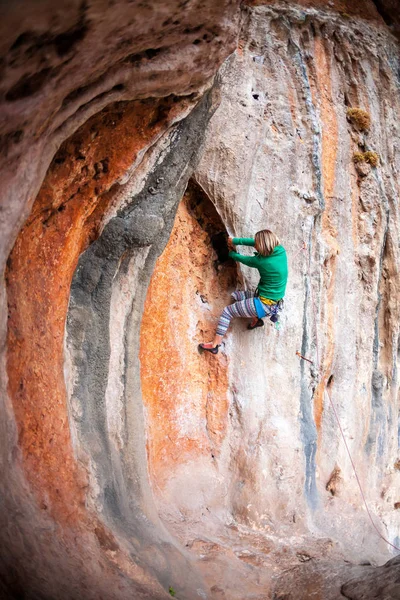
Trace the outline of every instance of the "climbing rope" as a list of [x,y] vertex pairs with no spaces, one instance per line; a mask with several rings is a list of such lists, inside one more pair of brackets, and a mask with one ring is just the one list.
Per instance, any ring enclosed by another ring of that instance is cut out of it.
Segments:
[[[380,531],[374,521],[370,512],[362,486],[348,445],[346,439],[339,417],[336,407],[327,389],[325,387],[324,392],[328,397],[331,406],[341,434],[356,479],[364,505],[370,521],[374,529],[377,533],[379,537],[395,550],[400,551],[400,548],[388,540]],[[317,311],[315,306],[311,280],[311,252],[308,258],[308,275],[310,287],[311,305],[312,309],[316,340],[317,368],[319,377],[321,374],[321,368],[319,347],[317,321]],[[295,256],[296,257],[303,251],[307,249],[307,245],[305,241],[302,246]],[[296,355],[300,357],[300,359],[305,360],[313,364],[313,362],[296,351]]]

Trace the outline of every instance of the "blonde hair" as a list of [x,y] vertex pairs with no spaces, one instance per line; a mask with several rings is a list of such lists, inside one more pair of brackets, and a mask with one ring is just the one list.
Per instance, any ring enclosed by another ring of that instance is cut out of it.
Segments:
[[263,256],[267,256],[271,254],[276,246],[280,244],[279,238],[270,230],[266,229],[260,231],[255,234],[255,247],[258,253]]

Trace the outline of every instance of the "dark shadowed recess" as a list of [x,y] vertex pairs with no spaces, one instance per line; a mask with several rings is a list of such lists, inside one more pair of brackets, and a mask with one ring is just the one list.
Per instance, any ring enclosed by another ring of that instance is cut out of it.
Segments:
[[215,268],[227,262],[234,263],[232,259],[229,258],[228,235],[224,224],[214,205],[199,185],[192,179],[188,183],[187,193],[189,210],[209,236],[211,244],[217,255],[217,259],[215,263]]
[[394,34],[400,37],[400,0],[372,0],[382,18],[388,26],[392,30]]
[[39,92],[43,86],[59,73],[60,67],[68,62],[77,46],[86,36],[89,28],[86,16],[87,4],[84,0],[79,7],[76,24],[61,33],[38,33],[28,30],[20,34],[9,49],[8,57],[9,67],[22,64],[39,53],[47,59],[55,54],[62,62],[53,67],[46,67],[32,74],[25,74],[6,92],[5,99],[9,102],[14,102],[26,98]]

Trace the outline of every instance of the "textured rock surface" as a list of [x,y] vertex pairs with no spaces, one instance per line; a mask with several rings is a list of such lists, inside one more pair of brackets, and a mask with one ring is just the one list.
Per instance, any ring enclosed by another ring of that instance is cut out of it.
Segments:
[[[210,466],[219,454],[225,437],[228,418],[228,361],[226,357],[219,361],[208,361],[193,350],[193,340],[214,335],[209,317],[217,318],[218,314],[229,301],[229,292],[236,288],[236,265],[231,259],[221,263],[209,240],[225,229],[209,200],[191,184],[179,209],[168,245],[158,262],[146,299],[146,308],[141,325],[141,376],[144,402],[148,416],[148,450],[150,471],[154,473],[157,489],[166,489],[168,506],[175,504],[180,493],[187,496],[187,510],[200,509],[193,501],[193,487],[175,486],[174,471],[178,468],[186,472],[203,472],[203,467],[197,468],[198,461]],[[215,472],[211,476],[216,487]]]
[[364,598],[377,599],[385,599],[392,600],[400,597],[400,560],[397,556],[382,567],[374,569],[369,569],[363,574],[362,578],[354,579],[343,585],[341,591],[343,596],[351,600],[361,600]]
[[[196,178],[223,217],[230,233],[243,236],[268,225],[277,232],[288,246],[291,273],[282,332],[256,332],[250,342],[238,326],[226,343],[231,365],[230,379],[240,403],[246,434],[241,436],[240,447],[245,443],[247,468],[257,479],[245,486],[239,504],[242,520],[258,523],[264,511],[281,523],[297,515],[296,521],[310,520],[328,536],[336,537],[339,529],[341,542],[358,548],[358,554],[367,559],[370,547],[376,559],[379,546],[371,541],[376,534],[366,520],[360,505],[356,483],[325,390],[329,390],[338,412],[370,502],[388,528],[390,539],[395,542],[399,534],[397,515],[394,507],[399,473],[393,468],[397,452],[398,389],[396,363],[399,318],[397,294],[398,236],[398,114],[397,47],[384,30],[363,22],[338,19],[329,12],[260,6],[245,13],[240,50],[223,68],[222,103],[210,125],[208,141]],[[351,157],[360,145],[380,153],[380,166],[361,177],[355,170]],[[347,106],[363,106],[371,115],[372,123],[369,135],[358,134],[346,119]],[[325,489],[336,467],[341,470],[335,495]],[[246,344],[259,359],[238,368],[244,356],[251,356]],[[253,438],[264,441],[258,452],[248,452]],[[296,350],[314,361],[314,367],[296,357]],[[260,367],[268,356],[268,371]],[[247,270],[248,284],[255,284]]]
[[[393,599],[398,598],[398,559],[376,569],[391,556],[391,548],[380,539],[366,516],[327,394],[334,400],[377,528],[399,546],[398,340],[399,336],[398,264],[400,134],[399,47],[393,34],[398,26],[394,1],[302,0],[296,3],[252,0],[243,3],[237,51],[223,64],[217,84],[209,92],[216,69],[235,48],[238,25],[237,2],[97,2],[42,3],[41,13],[22,2],[4,7],[0,95],[3,202],[0,215],[2,260],[6,261],[8,328],[1,310],[2,378],[0,436],[2,475],[0,594],[5,598],[176,598],[224,600]],[[234,324],[218,357],[198,355],[197,344],[211,336],[219,313],[234,286],[255,286],[256,278],[223,257],[223,233],[247,235],[267,225],[277,231],[288,250],[291,270],[282,329],[246,330],[246,322]],[[361,132],[346,117],[347,107],[363,107],[371,116],[370,132]],[[379,154],[379,166],[353,162],[353,153],[372,150]],[[296,350],[314,362],[299,361]]]
[[91,116],[114,101],[166,96],[172,93],[183,95],[196,94],[208,84],[218,66],[234,47],[237,30],[237,2],[182,2],[171,0],[156,5],[151,2],[124,2],[64,0],[56,4],[47,0],[39,6],[25,1],[3,4],[1,29],[2,81],[0,85],[0,124],[3,191],[1,199],[3,252],[7,255],[22,218],[26,218],[54,153],[60,144]]
[[[208,86],[221,61],[233,50],[237,31],[237,2],[191,4],[190,8],[166,1],[155,10],[150,3],[49,3],[36,7],[22,3],[2,7],[1,150],[2,154],[1,257],[6,258],[22,220],[27,216],[55,151],[83,122],[83,127],[62,145],[52,164],[29,217],[13,249],[7,268],[9,315],[7,369],[9,397],[7,393],[6,352],[2,352],[1,437],[2,490],[1,531],[1,591],[4,597],[85,598],[169,597],[168,585],[183,589],[189,582],[179,582],[177,571],[191,572],[183,553],[162,528],[148,498],[145,506],[153,521],[137,509],[131,512],[138,529],[125,544],[117,535],[123,524],[107,527],[94,475],[90,475],[90,458],[77,448],[77,432],[69,426],[65,384],[70,385],[63,353],[64,331],[71,281],[80,253],[95,239],[116,210],[135,198],[156,165],[175,143],[186,148],[171,177],[169,195],[182,194],[196,155],[189,147],[199,147],[211,101],[206,100],[196,126],[187,124],[187,134],[174,126],[188,115]],[[149,243],[140,230],[151,222],[157,235],[165,225],[163,216],[133,213],[139,243]],[[194,574],[190,589],[202,590],[202,582]],[[3,307],[1,326],[2,349],[7,315]],[[130,467],[125,481],[140,478]],[[143,427],[135,448],[144,448]],[[148,183],[150,199],[157,183]],[[166,568],[165,557],[172,562],[171,569]],[[3,287],[0,302],[6,306]],[[164,210],[174,210],[171,200]],[[100,461],[98,449],[91,448]],[[146,470],[143,459],[140,473]]]
[[[132,369],[138,362],[135,353],[119,357],[129,375],[123,375],[127,388],[121,399],[108,392],[107,379],[110,350],[107,338],[112,293],[121,294],[127,274],[143,281],[143,291],[138,287],[133,299],[125,293],[124,336],[131,330],[131,349],[139,333],[137,322],[152,263],[167,239],[176,207],[185,189],[212,106],[209,94],[182,123],[163,139],[161,148],[157,148],[157,163],[146,174],[146,187],[135,191],[132,178],[123,188],[124,206],[105,226],[99,239],[82,255],[73,283],[70,304],[67,362],[63,365],[63,337],[70,283],[80,253],[91,239],[98,234],[99,220],[110,203],[107,181],[118,179],[134,161],[137,145],[143,146],[142,131],[154,136],[161,125],[165,127],[175,112],[187,108],[172,101],[140,102],[139,106],[118,104],[91,119],[58,153],[35,205],[31,218],[21,232],[8,262],[7,277],[10,302],[8,369],[10,395],[13,399],[23,467],[41,510],[76,537],[72,554],[78,553],[80,536],[86,538],[83,559],[96,552],[98,545],[128,577],[127,584],[115,592],[112,573],[104,578],[105,593],[112,597],[125,596],[129,589],[142,597],[163,597],[170,584],[187,596],[194,590],[203,590],[199,576],[191,576],[189,564],[159,523],[146,482],[146,459],[143,440],[144,428],[140,418],[139,372],[135,378]],[[61,588],[57,593],[77,597],[86,577],[94,575],[80,566],[81,580],[68,592]],[[110,419],[114,419],[121,402],[124,415],[114,445]],[[87,167],[81,144],[88,137],[91,141]],[[71,394],[70,422],[66,413],[65,383]],[[138,136],[122,135],[125,127],[131,131],[140,122]],[[123,161],[111,161],[115,148],[122,152]],[[123,551],[114,536],[126,539]],[[70,442],[71,432],[75,443],[75,457]],[[187,578],[180,583],[180,571],[185,571]],[[108,154],[113,167],[105,168]],[[107,125],[112,125],[114,131],[108,136]],[[94,585],[93,597],[100,593]],[[126,406],[127,402],[131,407],[130,418]],[[111,531],[102,524],[108,521]],[[32,255],[37,258],[32,268]]]
[[[65,385],[62,377],[64,357],[62,342],[72,274],[76,268],[79,255],[97,234],[101,218],[112,202],[113,194],[109,191],[112,184],[127,171],[145,145],[151,143],[182,108],[171,99],[165,101],[143,101],[114,104],[89,120],[82,129],[61,147],[54,160],[30,216],[20,234],[9,258],[6,276],[8,284],[9,303],[8,358],[9,388],[19,429],[19,442],[28,475],[34,476],[33,483],[43,504],[56,512],[59,500],[60,475],[64,486],[68,485],[75,461],[69,452],[69,425],[65,417],[65,402],[59,400],[65,393]],[[76,506],[82,499],[74,486],[67,499],[68,513],[76,516]],[[26,373],[26,364],[31,364],[31,369]]]
[[[230,524],[260,535],[247,542],[248,560],[253,568],[270,566],[272,572],[283,558],[270,551],[254,552],[254,543],[279,548],[279,540],[290,538],[294,548],[285,548],[291,577],[281,576],[272,584],[278,597],[308,598],[313,593],[332,598],[341,598],[340,586],[351,575],[337,558],[340,553],[354,562],[383,562],[392,553],[369,522],[327,393],[334,401],[377,526],[397,546],[400,539],[395,505],[400,478],[394,464],[398,455],[398,386],[396,367],[399,329],[398,278],[398,82],[397,78],[398,48],[372,3],[366,6],[368,20],[358,20],[318,8],[301,9],[285,5],[259,6],[244,10],[239,50],[221,69],[222,102],[210,124],[204,153],[194,178],[215,205],[230,234],[248,235],[267,225],[278,232],[289,251],[291,274],[281,332],[269,328],[248,334],[243,323],[235,323],[225,345],[225,354],[198,363],[196,343],[209,337],[217,319],[220,297],[207,298],[209,276],[195,270],[190,257],[176,261],[176,247],[186,235],[180,215],[176,234],[163,255],[152,282],[142,332],[142,378],[154,377],[155,364],[163,392],[146,397],[151,475],[159,509],[171,531],[204,553],[211,541],[232,549],[232,539],[222,524]],[[208,406],[224,407],[228,396],[227,423],[218,455],[210,454],[202,436]],[[369,134],[362,134],[346,119],[347,108],[362,106],[373,119]],[[178,276],[168,278],[168,301],[160,303],[166,286],[167,263],[175,273],[178,265],[196,283],[191,291],[192,303],[186,309],[189,286],[183,287]],[[377,170],[365,163],[361,175],[351,159],[359,149],[376,151],[381,158]],[[228,387],[217,390],[211,379],[214,368],[228,369]],[[155,343],[145,356],[151,340],[159,340],[163,332],[174,358],[167,362]],[[236,584],[235,590],[222,586],[229,599],[247,593]],[[194,395],[185,382],[202,381],[201,395]],[[178,307],[189,327],[184,337],[176,313]],[[244,284],[255,287],[256,279],[243,267]],[[307,531],[326,541],[316,550]],[[305,548],[311,563],[297,566]],[[299,361],[296,350],[314,361],[314,365]],[[213,552],[214,568],[218,571],[218,552]],[[193,232],[191,238],[199,240],[199,256],[202,236]],[[196,292],[208,302],[197,303]],[[361,9],[354,4],[352,15]]]

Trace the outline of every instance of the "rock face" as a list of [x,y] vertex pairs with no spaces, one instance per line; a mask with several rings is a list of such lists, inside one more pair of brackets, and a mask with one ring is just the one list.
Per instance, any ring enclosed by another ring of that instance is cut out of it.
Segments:
[[[118,270],[120,258],[132,257],[137,246],[137,266],[155,239],[157,248],[149,256],[145,271],[150,278],[152,261],[168,239],[174,211],[193,169],[210,114],[215,107],[215,93],[204,96],[221,62],[235,49],[239,3],[164,3],[155,9],[152,3],[92,2],[41,3],[41,11],[24,4],[3,6],[1,112],[3,198],[1,224],[2,260],[7,259],[7,297],[1,287],[2,386],[1,453],[2,474],[1,547],[1,592],[5,598],[166,598],[170,585],[189,596],[192,590],[205,590],[201,578],[157,518],[148,485],[141,403],[137,415],[132,404],[132,417],[139,434],[130,439],[138,458],[109,456],[110,443],[100,396],[90,396],[96,405],[83,414],[73,385],[80,381],[64,347],[65,327],[72,279],[80,255],[103,231],[105,244],[92,259],[96,265],[80,287],[78,272],[75,287],[84,299],[96,286],[96,274],[101,277],[102,252],[111,281],[113,268]],[[84,323],[95,334],[96,322],[110,315],[111,287]],[[107,338],[99,346],[78,350],[78,372],[88,358],[93,366],[100,354],[107,363]],[[79,296],[71,305],[70,325],[79,337]],[[118,489],[117,462],[123,463],[122,484],[127,492]],[[93,369],[90,388],[104,376]],[[165,184],[161,193],[158,181],[166,167]],[[85,430],[85,420],[95,415],[97,404],[98,416]],[[145,279],[137,301],[144,298],[146,287]],[[14,235],[31,211],[16,241]],[[71,352],[80,342],[73,338],[69,345]],[[180,581],[181,570],[188,574],[187,580]],[[142,189],[143,210],[137,197]],[[8,330],[5,307],[8,301]],[[123,234],[125,219],[129,230]]]
[[[398,21],[394,3],[305,0],[294,3],[254,0],[242,3],[239,23],[238,2],[107,3],[43,3],[40,15],[30,6],[4,8],[1,147],[4,200],[1,223],[6,292],[0,296],[9,313],[2,312],[2,412],[0,443],[2,471],[0,594],[5,598],[115,599],[164,598],[230,600],[275,600],[399,598],[398,557],[386,562],[400,544],[398,513],[400,484],[398,348],[399,342],[399,223],[400,115]],[[257,276],[227,259],[226,235],[246,236],[268,226],[278,234],[289,255],[290,277],[280,331],[267,321],[265,327],[248,333],[244,319],[234,322],[217,357],[197,353],[197,344],[212,338],[220,311],[230,300],[231,290],[256,288]],[[353,458],[375,529],[367,515],[336,418],[336,413]]]
[[[247,524],[260,522],[266,512],[272,521],[289,522],[295,514],[297,524],[307,517],[328,536],[336,536],[339,526],[342,543],[359,544],[359,550],[370,559],[365,536],[376,534],[365,520],[352,471],[328,397],[334,401],[368,498],[389,529],[392,543],[399,535],[394,507],[398,476],[394,464],[398,449],[397,430],[398,411],[396,361],[399,320],[397,293],[398,235],[398,122],[399,103],[395,73],[397,47],[378,26],[357,21],[357,41],[353,24],[322,10],[259,6],[244,13],[239,50],[222,68],[222,104],[210,124],[206,147],[195,178],[214,203],[231,233],[239,237],[268,226],[279,234],[288,249],[291,271],[282,330],[242,335],[239,323],[226,344],[231,366],[232,399],[238,403],[244,428],[237,451],[245,453],[245,470],[254,474],[237,496],[239,512]],[[349,107],[363,107],[372,118],[369,133],[361,132],[345,117]],[[361,149],[377,151],[380,164],[375,168],[365,162],[362,175],[355,168],[352,155]],[[340,469],[334,494],[324,489]],[[248,285],[256,285],[249,270],[243,270]],[[296,357],[296,350],[313,361],[313,365]]]
[[354,579],[345,584],[341,589],[342,595],[350,600],[360,600],[363,598],[396,598],[400,597],[400,578],[399,573],[400,561],[398,556],[389,561],[382,567],[375,569],[369,569],[363,576],[361,580]]
[[[174,470],[181,469],[187,475],[190,471],[202,473],[204,468],[196,468],[198,461],[205,462],[204,469],[211,465],[220,453],[221,445],[225,438],[228,420],[228,358],[209,362],[193,349],[193,340],[214,335],[212,323],[229,300],[229,292],[236,288],[237,271],[234,261],[218,255],[211,241],[216,245],[224,227],[213,205],[202,192],[191,183],[180,205],[168,245],[157,263],[146,298],[146,305],[141,327],[141,351],[140,356],[143,397],[148,416],[147,440],[150,473],[154,473],[156,489],[170,489],[168,504],[171,508],[180,492],[187,496],[187,510],[193,510],[193,485],[176,488]],[[211,471],[211,477],[215,484],[215,473]]]

